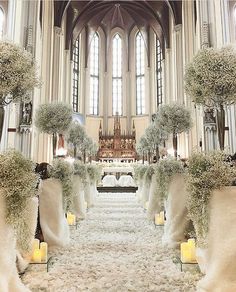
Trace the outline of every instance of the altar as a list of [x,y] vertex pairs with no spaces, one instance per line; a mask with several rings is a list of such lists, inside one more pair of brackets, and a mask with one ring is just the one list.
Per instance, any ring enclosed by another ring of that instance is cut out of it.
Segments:
[[136,132],[134,122],[133,124],[131,133],[127,133],[121,134],[121,129],[120,118],[117,113],[114,119],[114,132],[112,135],[103,133],[102,127],[100,122],[99,133],[99,141],[98,160],[104,162],[112,162],[116,161],[123,162],[134,162],[136,158],[136,153],[135,146],[136,140],[135,135],[136,137]]

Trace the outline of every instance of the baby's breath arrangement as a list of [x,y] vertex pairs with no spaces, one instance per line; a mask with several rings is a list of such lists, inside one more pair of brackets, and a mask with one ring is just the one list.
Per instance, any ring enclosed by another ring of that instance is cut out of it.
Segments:
[[3,194],[5,198],[6,206],[6,223],[11,225],[15,231],[18,243],[20,248],[25,251],[28,251],[30,247],[30,232],[25,221],[25,210],[28,200],[34,197],[36,192],[36,187],[38,180],[38,176],[33,172],[34,168],[34,164],[30,160],[25,158],[22,154],[14,150],[9,150],[0,154],[0,165],[1,169],[0,174],[0,188],[4,191],[0,193]]
[[143,179],[143,178],[148,167],[148,165],[141,164],[139,165],[134,167],[134,178],[136,182],[137,182]]
[[87,168],[87,172],[91,181],[94,182],[98,181],[101,177],[101,172],[98,166],[94,165],[88,165]]
[[60,180],[62,184],[63,194],[63,203],[64,211],[66,212],[71,210],[73,198],[72,188],[72,184],[73,168],[68,162],[63,159],[54,159],[52,163],[52,167],[50,170],[50,177],[52,177]]
[[74,163],[74,175],[77,175],[82,179],[83,183],[87,183],[87,174],[86,165],[83,163],[77,160]]
[[145,181],[150,183],[152,178],[153,173],[154,175],[155,169],[154,165],[149,165],[144,175],[144,177]]
[[189,192],[188,205],[189,214],[190,218],[193,222],[196,233],[197,238],[199,246],[207,246],[207,240],[209,216],[209,202],[213,189],[219,189],[225,186],[230,186],[233,180],[236,176],[236,172],[235,168],[231,167],[225,160],[225,154],[220,151],[216,151],[218,152],[213,152],[206,155],[202,153],[196,153],[192,155],[189,160],[188,179],[188,188]]
[[32,55],[23,48],[18,45],[8,42],[4,42],[0,41],[0,104],[4,105],[8,103],[7,98],[10,97],[11,101],[15,102],[21,100],[36,86],[40,84],[37,72],[36,64]]
[[155,173],[158,187],[158,193],[160,197],[161,203],[164,204],[164,201],[167,197],[167,193],[169,184],[171,180],[174,175],[184,173],[184,169],[180,161],[178,161],[172,158],[161,160],[160,160],[155,169]]

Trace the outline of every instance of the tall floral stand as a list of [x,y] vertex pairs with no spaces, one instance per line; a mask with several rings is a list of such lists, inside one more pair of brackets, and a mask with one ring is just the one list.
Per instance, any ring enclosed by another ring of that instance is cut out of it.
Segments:
[[11,292],[15,291],[20,292],[31,292],[24,285],[21,281],[18,274],[16,264],[16,241],[12,227],[7,224],[5,219],[6,213],[6,207],[5,202],[4,195],[2,190],[0,190],[0,239],[1,237],[0,244],[0,250],[1,254],[0,265],[0,291],[5,292]]
[[143,179],[141,179],[137,182],[138,190],[136,191],[136,195],[139,203],[141,203],[141,198],[143,186],[144,182]]
[[163,210],[161,210],[160,198],[158,195],[158,187],[155,175],[153,175],[152,178],[150,187],[149,198],[149,202],[147,211],[147,215],[148,219],[153,220],[154,220],[155,216],[155,214],[159,213]]
[[[35,197],[33,198],[28,200],[26,207],[24,211],[24,215],[25,221],[30,233],[30,237],[29,241],[32,245],[35,237],[35,233],[37,224],[38,210],[38,199],[39,198]],[[17,268],[20,273],[24,272],[24,271],[27,267],[29,264],[31,255],[30,251],[28,254],[21,251],[18,244],[17,245]]]
[[87,203],[88,208],[90,208],[94,206],[95,196],[95,195],[92,191],[91,185],[92,183],[91,179],[88,177],[87,176],[87,180],[84,186],[84,191],[85,199]]
[[98,195],[96,184],[96,183],[95,179],[94,181],[90,181],[90,193],[91,197],[90,204],[92,208],[94,206],[96,202],[96,198]]
[[212,195],[210,202],[210,218],[209,227],[208,246],[209,254],[206,273],[205,277],[199,282],[198,291],[231,292],[236,292],[236,259],[235,261],[236,252],[236,187],[226,187],[221,190],[215,190]]
[[188,214],[187,209],[187,198],[186,181],[186,177],[182,174],[178,174],[173,177],[168,188],[168,194],[166,204],[166,220],[164,228],[164,234],[162,239],[163,243],[171,248],[175,248],[179,247],[181,242],[185,241],[185,232],[189,224]]
[[69,243],[70,239],[70,234],[69,227],[66,220],[63,207],[63,202],[62,185],[59,179],[49,178],[50,179],[43,180],[41,184],[41,190],[39,198],[40,223],[44,239],[44,241],[48,243],[49,247],[63,247]]
[[85,204],[84,185],[79,175],[74,175],[73,178],[73,195],[74,197],[73,202],[73,206],[74,212],[77,218],[84,219],[86,218],[86,208]]

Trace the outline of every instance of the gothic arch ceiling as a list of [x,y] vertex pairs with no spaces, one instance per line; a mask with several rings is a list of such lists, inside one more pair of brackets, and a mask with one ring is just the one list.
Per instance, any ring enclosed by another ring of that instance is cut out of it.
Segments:
[[170,43],[169,36],[169,22],[170,16],[173,16],[176,25],[182,23],[182,1],[158,0],[154,1],[144,0],[137,1],[133,0],[126,1],[108,0],[99,1],[95,0],[89,0],[85,1],[77,0],[68,0],[66,1],[54,0],[54,12],[55,18],[53,23],[57,26],[61,26],[63,16],[67,13],[67,23],[66,42],[65,46],[68,50],[72,41],[72,40],[78,38],[77,37],[84,27],[87,29],[88,34],[97,31],[100,26],[107,36],[113,28],[118,27],[122,29],[125,33],[126,39],[135,25],[143,35],[148,51],[148,33],[150,26],[159,37],[163,47],[169,47]]

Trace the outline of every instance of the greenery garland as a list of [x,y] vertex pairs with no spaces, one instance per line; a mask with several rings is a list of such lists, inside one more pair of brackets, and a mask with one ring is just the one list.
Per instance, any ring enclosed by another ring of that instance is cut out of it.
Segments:
[[87,168],[87,172],[91,181],[94,182],[98,182],[96,181],[100,180],[101,176],[101,171],[99,167],[94,165],[88,165]]
[[72,181],[73,172],[73,168],[70,163],[60,158],[58,159],[59,158],[53,160],[52,164],[52,168],[50,168],[50,177],[60,180],[62,184],[63,196],[63,206],[65,213],[69,211],[71,211],[73,202]]
[[236,176],[236,169],[230,166],[230,164],[225,161],[225,154],[220,151],[216,151],[218,152],[213,152],[206,155],[202,153],[198,153],[192,154],[189,160],[188,179],[188,188],[189,192],[188,203],[188,210],[190,218],[193,222],[196,233],[198,244],[203,247],[207,245],[206,239],[208,234],[209,212],[209,201],[211,196],[214,189],[220,189],[225,186],[231,186],[233,180]]
[[9,150],[0,154],[0,164],[1,168],[0,175],[0,188],[4,191],[0,193],[5,197],[6,207],[6,223],[11,225],[16,233],[17,241],[20,248],[24,251],[30,251],[30,239],[32,235],[29,229],[25,220],[25,211],[28,201],[35,196],[37,183],[39,178],[33,171],[34,170],[34,166],[33,162],[26,158],[20,153],[14,150]]
[[167,197],[168,193],[167,193],[170,182],[174,175],[184,173],[184,168],[181,162],[171,158],[167,158],[169,159],[160,160],[157,165],[155,169],[155,173],[158,189],[158,195],[160,196],[161,204],[164,205],[164,202]]

